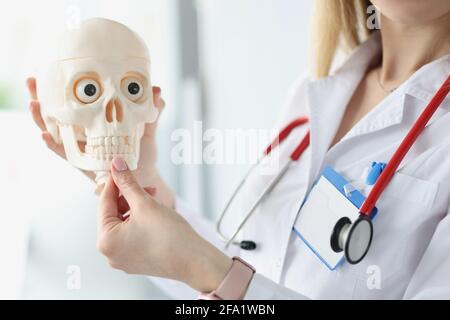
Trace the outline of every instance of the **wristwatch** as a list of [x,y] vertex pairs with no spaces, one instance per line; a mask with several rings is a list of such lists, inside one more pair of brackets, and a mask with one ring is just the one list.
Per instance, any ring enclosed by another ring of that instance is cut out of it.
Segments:
[[221,283],[217,289],[209,293],[202,293],[198,298],[198,300],[235,300],[242,299],[246,292],[255,272],[255,268],[240,258],[238,257],[233,257],[232,260],[233,260],[232,265],[230,269]]

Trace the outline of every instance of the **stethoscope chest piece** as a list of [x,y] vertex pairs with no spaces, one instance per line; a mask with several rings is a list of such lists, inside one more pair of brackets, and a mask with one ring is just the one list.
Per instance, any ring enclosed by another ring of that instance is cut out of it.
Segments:
[[338,220],[333,230],[330,240],[331,248],[336,252],[344,252],[346,260],[351,264],[357,264],[365,257],[370,247],[373,235],[373,227],[370,218],[365,215],[360,215],[356,221],[353,224],[350,219],[346,217],[344,217]]

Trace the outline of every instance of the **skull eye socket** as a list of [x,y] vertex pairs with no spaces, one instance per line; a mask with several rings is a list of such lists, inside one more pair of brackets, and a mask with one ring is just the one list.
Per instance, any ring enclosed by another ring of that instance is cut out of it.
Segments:
[[126,78],[122,80],[121,87],[121,89],[123,93],[127,98],[133,102],[137,102],[138,101],[143,97],[144,93],[144,87],[141,80],[135,77],[126,77]]
[[74,91],[76,97],[81,103],[88,104],[95,102],[100,96],[101,92],[101,88],[99,84],[96,80],[88,78],[85,78],[80,80],[76,82]]

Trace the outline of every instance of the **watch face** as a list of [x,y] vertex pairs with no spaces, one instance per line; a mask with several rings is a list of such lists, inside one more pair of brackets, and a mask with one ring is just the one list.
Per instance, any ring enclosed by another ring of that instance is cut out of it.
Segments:
[[353,225],[350,230],[348,235],[346,247],[346,257],[349,263],[355,264],[362,260],[366,254],[370,246],[372,238],[372,226],[371,221],[367,218],[358,218]]

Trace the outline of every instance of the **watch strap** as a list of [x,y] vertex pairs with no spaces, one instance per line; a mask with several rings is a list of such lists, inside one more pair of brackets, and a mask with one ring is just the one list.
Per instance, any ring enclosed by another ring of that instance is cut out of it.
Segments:
[[199,299],[204,300],[234,300],[241,299],[244,295],[252,279],[255,272],[255,268],[240,258],[238,257],[233,257],[232,265],[230,269],[221,283],[217,289],[210,293],[205,293],[200,295]]

